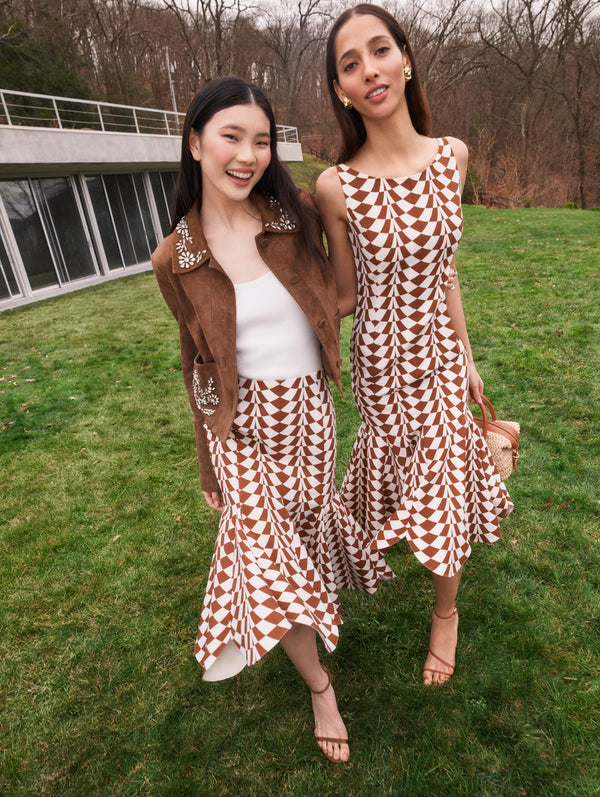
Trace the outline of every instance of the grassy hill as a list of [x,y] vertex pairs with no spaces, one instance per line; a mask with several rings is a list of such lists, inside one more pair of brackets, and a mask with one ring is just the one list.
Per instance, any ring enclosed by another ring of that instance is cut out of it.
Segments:
[[[503,525],[503,539],[492,547],[476,546],[465,570],[459,597],[460,633],[456,675],[445,688],[426,690],[420,683],[432,609],[430,579],[402,544],[387,556],[398,577],[371,596],[343,593],[344,623],[337,652],[326,656],[351,737],[351,761],[346,767],[329,766],[313,742],[309,694],[279,647],[230,682],[204,685],[191,652],[219,517],[203,503],[198,482],[191,419],[180,375],[176,325],[163,303],[152,274],[141,274],[0,314],[0,589],[2,596],[0,652],[1,795],[160,795],[366,797],[397,795],[573,796],[597,794],[600,781],[599,701],[600,679],[600,293],[598,213],[561,210],[501,211],[467,207],[458,264],[473,351],[498,415],[522,423],[520,471],[507,482],[516,510]],[[343,324],[345,398],[337,397],[340,478],[359,424],[348,383],[349,319]]]

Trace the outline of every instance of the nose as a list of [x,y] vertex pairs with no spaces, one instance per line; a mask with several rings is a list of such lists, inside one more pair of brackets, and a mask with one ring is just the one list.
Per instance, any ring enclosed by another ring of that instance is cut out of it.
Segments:
[[252,164],[255,160],[255,155],[253,147],[250,142],[246,142],[241,144],[237,154],[237,159],[241,162],[245,164]]
[[364,73],[365,81],[370,82],[378,78],[379,74],[377,67],[375,63],[368,58],[365,62]]

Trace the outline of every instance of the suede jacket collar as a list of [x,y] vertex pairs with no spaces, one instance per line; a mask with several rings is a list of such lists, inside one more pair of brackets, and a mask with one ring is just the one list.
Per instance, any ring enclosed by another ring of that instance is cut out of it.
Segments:
[[[197,202],[195,202],[188,214],[177,223],[174,233],[175,237],[174,248],[177,256],[173,258],[172,267],[173,273],[187,273],[207,264],[211,266],[212,255],[203,232]],[[254,204],[261,216],[263,232],[294,233],[299,230],[297,223],[287,215],[276,200],[256,192],[251,195]]]

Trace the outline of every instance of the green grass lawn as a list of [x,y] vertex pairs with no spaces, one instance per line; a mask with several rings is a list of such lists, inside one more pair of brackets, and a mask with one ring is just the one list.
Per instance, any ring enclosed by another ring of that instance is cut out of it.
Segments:
[[[373,596],[343,593],[344,621],[338,651],[323,658],[333,671],[340,706],[351,735],[351,761],[346,767],[328,764],[313,741],[309,694],[279,647],[232,681],[204,685],[192,649],[219,516],[203,504],[198,481],[191,418],[179,370],[177,329],[149,272],[0,314],[0,594],[0,795],[159,795],[365,797],[388,795],[583,796],[600,794],[600,284],[599,213],[561,210],[493,210],[467,207],[458,265],[471,340],[479,368],[500,417],[521,421],[522,433],[520,470],[508,483],[516,511],[503,525],[503,539],[492,547],[476,546],[465,570],[459,598],[460,632],[456,675],[446,687],[427,690],[420,684],[432,606],[431,580],[402,544],[387,556],[397,575]],[[345,399],[337,398],[341,476],[359,423],[349,389],[347,362],[349,322],[344,321]]]

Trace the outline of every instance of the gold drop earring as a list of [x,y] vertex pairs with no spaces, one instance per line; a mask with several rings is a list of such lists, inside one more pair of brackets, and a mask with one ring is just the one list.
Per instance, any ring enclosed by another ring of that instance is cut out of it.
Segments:
[[405,66],[403,72],[404,70],[404,76],[405,82],[407,82],[411,80],[412,76],[412,68],[409,66]]
[[348,97],[345,97],[341,100],[345,110],[349,111],[353,109],[353,105],[351,101]]

